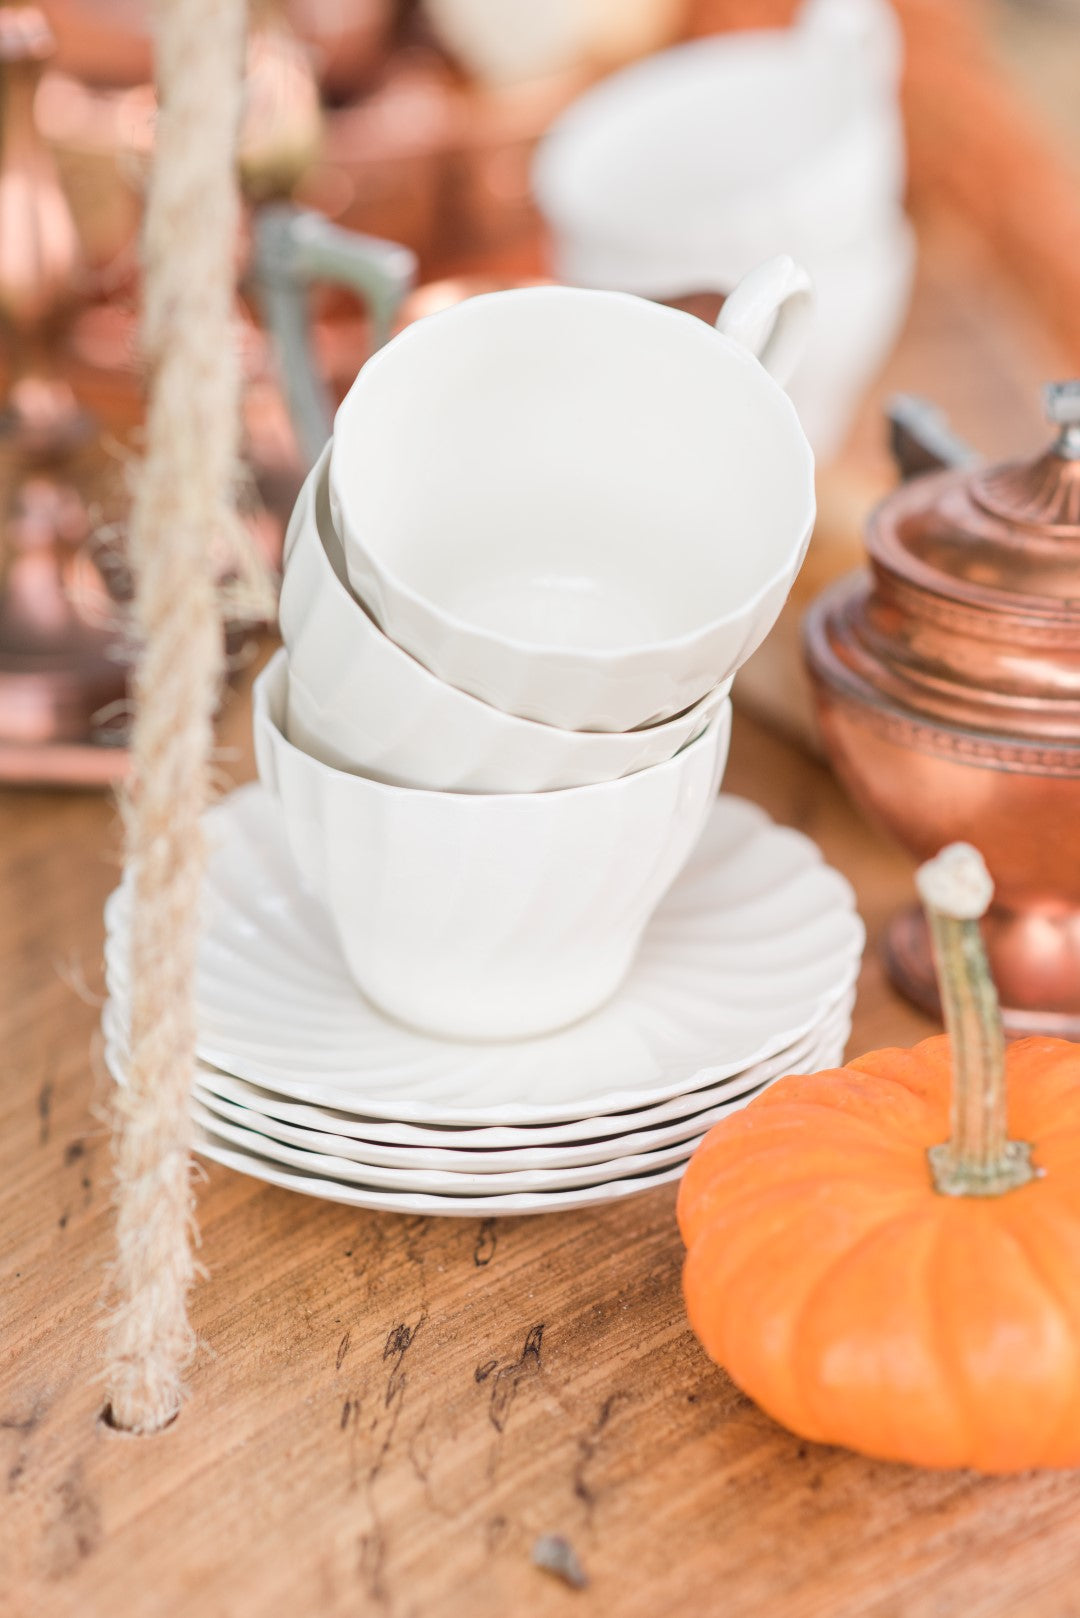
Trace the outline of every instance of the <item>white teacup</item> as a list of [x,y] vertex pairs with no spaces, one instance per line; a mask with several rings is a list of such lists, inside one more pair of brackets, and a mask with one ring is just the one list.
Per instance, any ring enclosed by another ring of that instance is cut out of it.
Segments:
[[811,273],[818,296],[816,327],[789,389],[818,456],[837,449],[861,391],[894,340],[910,291],[914,257],[913,236],[904,217],[905,143],[897,90],[900,55],[899,28],[888,0],[809,0],[792,28],[730,33],[676,47],[612,76],[585,93],[553,126],[539,148],[533,171],[533,191],[552,232],[558,274],[571,283],[667,298],[704,290],[727,291],[759,259],[781,250],[795,254]]
[[386,636],[349,591],[343,553],[331,520],[326,477],[330,453],[328,445],[301,491],[288,529],[279,623],[289,656],[287,736],[294,744],[329,765],[397,785],[426,789],[480,792],[548,791],[612,780],[666,760],[703,730],[728,693],[726,681],[688,711],[662,724],[626,733],[569,732],[504,713],[441,681]]
[[620,294],[548,286],[476,297],[411,325],[365,365],[337,414],[330,467],[331,504],[353,589],[388,636],[445,681],[509,713],[570,730],[626,731],[680,714],[733,674],[772,627],[806,551],[814,516],[813,457],[792,405],[779,384],[800,353],[812,302],[807,275],[789,258],[777,258],[748,275],[724,306],[716,331],[687,314]]
[[255,739],[260,778],[281,803],[288,841],[301,872],[331,914],[351,974],[368,999],[403,1022],[445,1037],[511,1039],[545,1033],[591,1013],[617,990],[631,964],[646,922],[691,853],[704,827],[726,760],[731,710],[726,702],[703,734],[668,762],[610,783],[550,793],[474,795],[397,788],[330,768],[290,744],[283,733],[287,687],[286,654],[282,650],[255,683]]

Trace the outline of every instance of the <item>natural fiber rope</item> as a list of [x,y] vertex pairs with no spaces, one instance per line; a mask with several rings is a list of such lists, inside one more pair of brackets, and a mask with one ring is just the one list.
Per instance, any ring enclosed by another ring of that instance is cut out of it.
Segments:
[[127,1087],[118,1092],[116,1131],[116,1220],[115,1305],[108,1336],[107,1392],[113,1425],[136,1432],[156,1431],[176,1414],[182,1397],[182,1374],[195,1346],[186,1306],[194,1271],[194,1217],[189,1154],[189,1100],[195,1041],[193,990],[204,853],[201,817],[207,801],[212,724],[223,668],[222,630],[212,559],[216,539],[230,528],[238,446],[238,376],[233,327],[234,269],[238,216],[233,157],[241,102],[245,0],[156,0],[156,57],[160,107],[144,234],[143,340],[151,384],[145,457],[138,472],[132,517],[132,557],[136,572],[136,621],[144,646],[136,676],[132,783],[125,808],[128,865],[133,882],[131,1045]]

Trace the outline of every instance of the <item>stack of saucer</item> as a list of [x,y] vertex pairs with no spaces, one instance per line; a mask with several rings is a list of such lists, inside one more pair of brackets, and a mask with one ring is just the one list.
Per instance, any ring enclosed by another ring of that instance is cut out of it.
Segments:
[[[255,736],[261,786],[236,792],[210,815],[211,856],[197,994],[199,1075],[193,1103],[201,1150],[269,1181],[365,1206],[448,1212],[531,1212],[616,1198],[675,1177],[710,1123],[784,1072],[835,1063],[843,1049],[863,934],[848,888],[808,842],[738,800],[716,797],[729,743],[731,676],[770,628],[804,553],[813,516],[813,460],[791,405],[763,365],[790,361],[805,306],[805,277],[786,259],[757,271],[724,307],[725,332],[636,298],[555,288],[485,296],[416,323],[364,367],[289,526],[281,610],[284,645],[255,685]],[[123,886],[108,904],[108,1061],[123,1084],[130,1017],[130,894]]]
[[[212,846],[198,984],[199,1060],[193,1105],[198,1148],[204,1155],[268,1182],[357,1206],[413,1213],[536,1213],[603,1203],[677,1178],[708,1127],[779,1077],[839,1064],[847,1037],[863,933],[845,880],[824,865],[814,845],[739,798],[720,797],[696,851],[650,921],[626,982],[605,1007],[569,1028],[536,1039],[490,1043],[439,1040],[384,1017],[354,987],[325,910],[298,877],[276,805],[265,790],[251,786],[234,794],[207,817]],[[130,893],[126,884],[108,902],[106,1056],[121,1085],[128,1061]]]

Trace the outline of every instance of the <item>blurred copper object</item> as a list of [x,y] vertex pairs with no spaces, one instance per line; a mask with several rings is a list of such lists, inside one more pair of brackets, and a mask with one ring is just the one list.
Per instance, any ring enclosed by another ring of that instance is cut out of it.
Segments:
[[[58,160],[67,195],[72,199],[84,262],[78,279],[88,298],[72,318],[64,340],[63,369],[80,403],[98,415],[115,437],[126,441],[142,421],[143,395],[136,312],[136,240],[153,143],[156,98],[150,83],[122,89],[87,85],[52,69],[44,77],[36,98],[37,122]],[[246,199],[253,204],[288,193],[319,151],[323,118],[308,50],[292,32],[283,0],[263,0],[253,7],[248,53],[248,93],[240,146],[240,164]],[[291,507],[303,473],[263,333],[246,307],[239,301],[237,331],[245,377],[244,454],[260,498],[270,510],[249,523],[272,565],[278,560],[285,515]],[[130,15],[145,24],[148,8],[140,4]]]
[[457,258],[497,252],[535,232],[537,224],[530,179],[531,160],[538,142],[555,118],[588,86],[595,74],[576,66],[540,79],[505,86],[461,85],[458,90],[457,136],[449,153],[440,245],[444,256]]
[[56,41],[56,61],[59,68],[90,85],[114,88],[148,83],[154,76],[149,22],[150,13],[148,0],[49,0],[47,13]]
[[73,212],[87,270],[102,282],[102,290],[110,293],[134,280],[136,269],[135,245],[142,208],[142,196],[152,148],[155,100],[151,84],[116,87],[94,86],[51,68],[43,76],[36,103],[37,126],[53,152]]
[[553,118],[589,83],[589,76],[577,70],[504,89],[465,84],[435,50],[419,45],[397,50],[372,90],[355,104],[326,111],[323,151],[296,188],[296,200],[350,229],[408,245],[419,257],[423,274],[438,274],[449,263],[503,249],[535,232],[537,222],[529,186],[529,165],[536,143]]
[[397,329],[402,329],[416,320],[450,307],[475,296],[495,292],[555,284],[550,279],[542,277],[503,277],[478,273],[449,277],[423,284],[410,294],[402,305],[397,323]]
[[396,14],[395,0],[289,0],[288,15],[293,28],[310,49],[317,74],[325,95],[333,104],[345,101],[367,86],[386,53]]
[[295,190],[295,199],[344,227],[407,245],[426,263],[435,262],[442,246],[442,201],[449,155],[458,139],[460,109],[457,91],[448,66],[432,51],[411,48],[398,51],[371,92],[355,104],[326,111],[322,154]]
[[79,264],[76,234],[53,161],[35,127],[33,105],[42,64],[52,51],[52,37],[42,13],[33,6],[0,5],[0,314],[9,353],[9,388],[0,422],[0,491],[2,522],[0,582],[0,779],[92,785],[116,779],[125,769],[123,717],[127,663],[117,632],[109,624],[111,605],[103,579],[86,552],[92,529],[91,511],[102,490],[105,468],[93,422],[78,406],[66,379],[56,371],[55,353],[72,310]]
[[[987,944],[1010,1033],[1080,1033],[1080,529],[1080,381],[1047,388],[1047,413],[1057,429],[1057,440],[1037,458],[988,467],[955,441],[939,415],[909,398],[893,408],[894,447],[901,469],[915,474],[875,511],[866,534],[871,567],[844,578],[821,595],[806,617],[806,644],[826,749],[842,780],[864,810],[921,860],[955,838],[971,841],[983,851],[996,884],[996,899],[985,924]],[[927,1010],[937,1006],[927,934],[919,915],[906,910],[891,921],[885,944],[889,974],[904,993]]]
[[[151,0],[49,0],[48,16],[57,40],[57,68],[88,85],[113,89],[152,82]],[[385,51],[395,15],[394,0],[287,0],[283,15],[309,51],[319,79],[330,99],[343,99],[364,86]],[[253,6],[253,15],[258,22],[258,6]]]
[[760,29],[786,26],[793,22],[802,0],[690,0],[686,31],[693,38],[736,29]]
[[287,196],[318,153],[322,133],[319,91],[309,53],[290,27],[282,0],[259,0],[252,8],[246,64],[245,102],[238,151],[241,178],[245,196],[252,201]]
[[689,292],[675,298],[660,300],[675,308],[694,315],[711,325],[715,324],[725,300],[725,295],[712,292]]
[[[110,296],[135,281],[135,246],[152,149],[156,108],[147,25],[148,6],[86,7],[67,0],[61,10],[82,17],[87,38],[92,38],[99,9],[111,20],[113,31],[125,17],[145,48],[141,56],[120,53],[116,78],[49,69],[36,96],[38,128],[53,150],[73,209],[84,254],[99,289]],[[287,195],[320,153],[323,120],[311,52],[291,28],[284,0],[264,0],[253,6],[248,46],[246,100],[238,154],[244,192],[251,202]],[[123,67],[140,63],[145,79],[129,82]]]

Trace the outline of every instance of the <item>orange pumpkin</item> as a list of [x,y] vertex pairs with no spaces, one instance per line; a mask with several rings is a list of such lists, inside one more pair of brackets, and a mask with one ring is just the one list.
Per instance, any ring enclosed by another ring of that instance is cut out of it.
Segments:
[[[978,906],[949,905],[947,897],[928,904],[950,1037],[931,1038],[913,1049],[876,1051],[838,1070],[782,1080],[743,1111],[717,1124],[693,1157],[680,1191],[678,1213],[687,1252],[683,1291],[691,1324],[707,1351],[764,1410],[799,1435],[886,1459],[995,1472],[1080,1465],[1080,1046],[1051,1038],[1028,1038],[1005,1051],[977,928]],[[1010,1127],[1018,1140],[1005,1138],[1005,1082]]]

